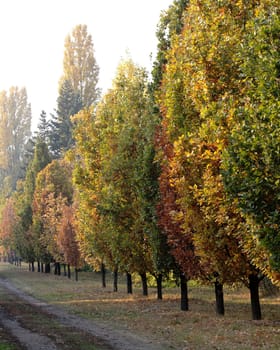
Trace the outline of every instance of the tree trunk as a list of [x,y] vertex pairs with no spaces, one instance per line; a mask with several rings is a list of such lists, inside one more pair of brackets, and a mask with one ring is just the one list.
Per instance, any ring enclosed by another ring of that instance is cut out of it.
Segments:
[[71,268],[69,263],[67,266],[67,275],[70,280],[71,278]]
[[162,290],[162,274],[160,274],[156,276],[157,290],[157,298],[158,300],[162,300],[163,299]]
[[34,265],[34,261],[32,261],[31,264],[31,271],[34,272],[35,270]]
[[41,263],[41,273],[45,272],[44,271],[44,265],[45,264]]
[[142,286],[143,296],[148,296],[148,292],[147,277],[146,273],[141,273],[140,275],[142,282]]
[[56,261],[54,264],[54,275],[57,275],[58,273],[58,265]]
[[215,283],[215,288],[216,306],[216,311],[217,315],[224,315],[225,311],[224,306],[224,301],[223,286],[224,285],[217,281]]
[[37,263],[37,271],[40,272],[41,272],[41,268],[39,260]]
[[66,265],[64,262],[63,267],[63,271],[65,278],[67,276]]
[[132,286],[132,275],[128,272],[126,273],[127,281],[127,292],[128,294],[132,294],[133,293]]
[[180,278],[181,296],[181,310],[183,311],[187,311],[189,310],[188,293],[187,279],[186,279],[185,275],[181,274],[180,273]]
[[118,269],[117,266],[114,270],[113,275],[113,291],[116,292],[118,291]]
[[75,281],[78,281],[78,268],[75,268]]
[[260,280],[257,275],[252,274],[252,275],[249,276],[249,281],[250,297],[251,301],[252,319],[255,320],[261,320],[262,316],[261,315],[261,311],[259,295],[259,286]]
[[45,273],[50,273],[51,272],[51,268],[50,263],[46,263],[45,266]]
[[55,267],[54,274],[60,276],[61,274],[61,267],[59,262],[55,262],[54,266],[55,264]]
[[61,266],[59,261],[57,264],[57,273],[60,277],[61,273]]
[[102,287],[105,288],[106,288],[106,273],[105,264],[103,263],[102,262],[101,267],[102,283]]

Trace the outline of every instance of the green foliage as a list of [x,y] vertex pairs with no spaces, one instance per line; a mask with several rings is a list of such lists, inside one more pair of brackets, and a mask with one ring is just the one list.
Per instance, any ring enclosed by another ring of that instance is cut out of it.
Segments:
[[226,187],[232,198],[236,198],[240,207],[245,215],[251,219],[252,234],[257,234],[260,243],[270,252],[270,264],[273,269],[280,273],[280,259],[279,250],[280,246],[279,229],[280,218],[279,213],[279,197],[278,193],[279,177],[279,149],[280,145],[279,102],[279,34],[280,27],[279,10],[273,6],[260,12],[259,15],[248,24],[247,46],[242,50],[244,61],[242,72],[246,79],[246,87],[241,102],[235,112],[237,122],[231,133],[230,143],[224,158],[224,179]]
[[171,42],[173,35],[180,33],[183,27],[183,17],[187,6],[190,0],[175,0],[169,7],[168,9],[161,14],[160,19],[158,26],[156,36],[157,34],[158,43],[157,48],[158,50],[156,59],[153,65],[153,69],[152,73],[153,79],[152,84],[154,92],[159,87],[162,79],[162,74],[165,66],[167,62],[167,53],[171,46]]
[[[158,169],[154,161],[153,137],[156,124],[156,118],[151,112],[151,104],[148,92],[147,76],[145,70],[135,65],[132,60],[121,62],[112,88],[104,97],[98,106],[95,117],[86,116],[84,112],[76,117],[77,125],[75,132],[78,154],[78,162],[74,174],[75,181],[79,189],[80,208],[78,212],[80,225],[87,216],[87,221],[92,223],[83,235],[87,241],[87,245],[82,243],[85,255],[90,251],[95,252],[100,258],[113,267],[118,266],[124,271],[136,271],[140,272],[153,271],[154,267],[159,270],[163,268],[156,253],[159,249],[158,234],[155,212],[157,193],[157,185]],[[151,249],[153,249],[155,266],[152,261]]]
[[74,143],[72,133],[73,126],[70,118],[81,110],[82,106],[80,97],[78,93],[74,91],[69,80],[65,80],[61,85],[59,91],[59,96],[57,100],[57,106],[56,115],[53,116],[50,122],[50,149],[52,154],[54,158],[60,158],[68,150],[73,147]]
[[205,1],[191,1],[185,13],[182,32],[172,37],[171,46],[166,56],[167,62],[163,76],[160,95],[161,110],[163,114],[159,155],[162,164],[161,183],[161,198],[162,204],[161,219],[167,232],[174,256],[182,269],[189,277],[194,273],[199,259],[199,276],[205,280],[218,280],[222,283],[243,279],[247,283],[249,275],[256,272],[249,257],[242,248],[242,242],[248,244],[247,240],[242,238],[247,232],[247,227],[235,203],[229,202],[223,187],[220,170],[222,153],[227,145],[234,111],[234,98],[240,95],[245,83],[240,80],[242,56],[239,49],[245,41],[246,22],[254,12],[255,2],[247,2],[246,7],[240,2],[225,1],[215,2]]
[[31,227],[33,220],[33,212],[32,208],[33,204],[33,197],[35,189],[36,176],[50,161],[47,145],[38,137],[35,147],[33,159],[31,161],[28,166],[24,182],[21,188],[18,188],[18,191],[13,194],[16,200],[16,211],[19,218],[14,232],[15,240],[15,244],[18,254],[24,259],[29,262],[35,261],[36,255],[36,247],[38,243],[32,234]]

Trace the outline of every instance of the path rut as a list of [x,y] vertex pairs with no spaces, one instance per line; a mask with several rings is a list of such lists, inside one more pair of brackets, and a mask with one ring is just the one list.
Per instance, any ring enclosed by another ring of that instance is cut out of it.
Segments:
[[[39,307],[43,311],[48,314],[55,316],[58,322],[64,325],[69,326],[88,333],[97,338],[114,350],[160,350],[169,349],[161,344],[156,344],[149,340],[125,330],[117,330],[107,325],[94,322],[75,315],[70,314],[61,308],[38,300],[15,287],[10,281],[0,278],[0,285],[18,297],[22,300],[35,307]],[[16,338],[29,350],[57,350],[56,346],[49,337],[37,334],[21,326],[17,320],[12,320],[4,316],[5,311],[0,308],[0,314],[3,326],[9,329]]]

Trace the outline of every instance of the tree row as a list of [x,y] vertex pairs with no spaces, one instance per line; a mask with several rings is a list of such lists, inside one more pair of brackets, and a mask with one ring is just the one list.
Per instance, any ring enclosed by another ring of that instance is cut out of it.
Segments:
[[[162,298],[162,281],[173,276],[181,286],[181,309],[188,310],[187,281],[194,279],[215,286],[217,312],[224,315],[223,284],[244,283],[250,290],[253,319],[260,319],[259,284],[264,277],[279,285],[280,260],[279,211],[279,95],[280,53],[279,49],[280,7],[277,1],[245,1],[175,0],[168,10],[162,13],[157,30],[158,50],[151,79],[144,68],[138,66],[129,58],[121,61],[110,89],[100,97],[97,87],[98,67],[95,61],[91,37],[84,26],[77,26],[65,42],[64,74],[61,80],[56,114],[48,118],[42,113],[32,153],[23,176],[3,199],[1,222],[1,238],[3,247],[14,251],[26,261],[49,269],[50,263],[71,265],[77,269],[86,263],[96,269],[111,269],[117,279],[118,272],[127,274],[129,293],[133,274],[141,275],[144,295],[148,293],[147,274],[154,276],[158,289],[158,298]],[[2,190],[4,194],[5,183],[3,179]]]

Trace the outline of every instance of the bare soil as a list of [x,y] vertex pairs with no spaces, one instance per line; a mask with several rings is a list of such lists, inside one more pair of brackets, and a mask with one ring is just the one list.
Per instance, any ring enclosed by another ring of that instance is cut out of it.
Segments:
[[58,307],[40,301],[28,295],[16,287],[8,280],[0,279],[0,322],[5,331],[6,336],[10,344],[14,343],[15,347],[10,349],[47,350],[63,349],[74,350],[90,349],[103,350],[158,350],[164,348],[157,344],[153,344],[148,340],[124,330],[117,330],[101,324],[70,314]]

